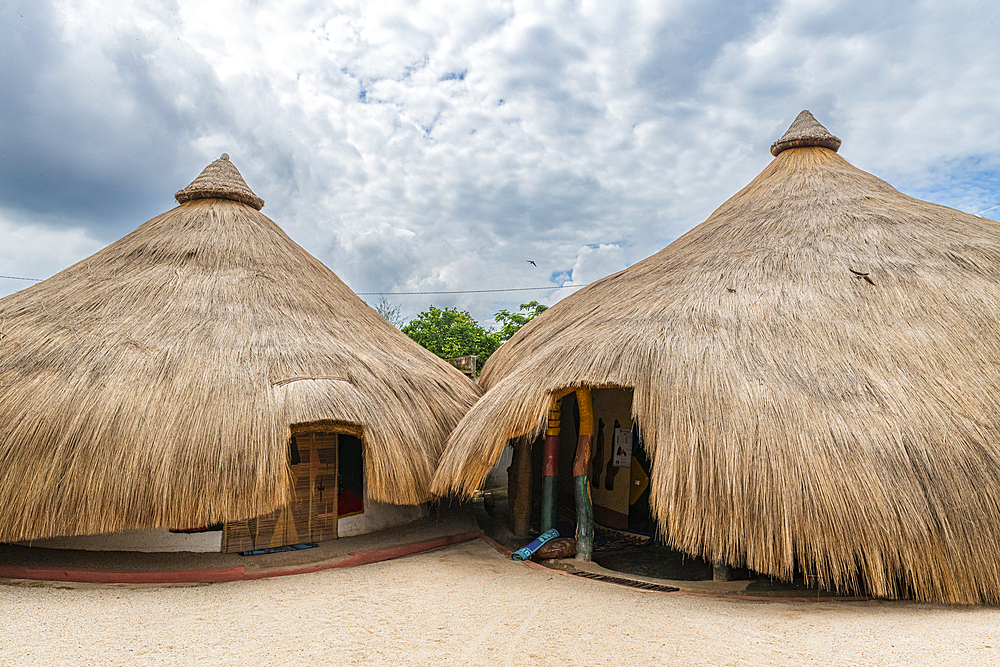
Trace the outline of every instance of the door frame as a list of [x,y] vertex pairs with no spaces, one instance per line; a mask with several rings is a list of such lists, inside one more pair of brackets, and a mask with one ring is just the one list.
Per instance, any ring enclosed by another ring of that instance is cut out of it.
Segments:
[[[350,435],[359,438],[364,443],[363,428],[357,424],[328,420],[294,424],[290,426],[286,442],[285,451],[290,452],[291,439],[295,437],[297,446],[301,450],[308,442],[309,452],[309,486],[310,490],[308,520],[309,541],[313,541],[313,532],[318,522],[316,502],[316,483],[320,464],[315,436],[320,433],[335,436],[332,461],[333,469],[334,490],[332,503],[333,507],[332,535],[324,537],[323,541],[337,539],[339,535],[339,513],[338,498],[340,490],[338,481],[339,469],[339,435]],[[268,514],[241,521],[224,522],[221,551],[229,552],[230,533],[242,524],[251,532],[250,538],[253,548],[264,548],[257,545],[258,520],[272,515]],[[293,487],[293,502],[286,506],[275,510],[276,513],[285,510],[291,512],[296,500]]]

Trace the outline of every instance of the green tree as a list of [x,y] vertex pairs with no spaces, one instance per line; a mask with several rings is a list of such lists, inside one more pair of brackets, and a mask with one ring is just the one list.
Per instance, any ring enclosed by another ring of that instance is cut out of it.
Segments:
[[385,296],[381,296],[379,300],[373,309],[391,324],[398,329],[402,328],[405,322],[400,313],[400,306],[392,304]]
[[469,355],[477,355],[477,367],[481,367],[489,357],[499,346],[500,342],[495,332],[485,329],[468,312],[455,309],[439,309],[431,305],[428,310],[421,313],[402,328],[402,332],[419,344],[438,356],[445,359]]
[[[499,311],[495,316],[495,321],[502,324],[500,329],[495,332],[500,343],[506,342],[519,330],[526,324],[544,311],[549,307],[534,300],[524,304],[520,303],[519,312],[512,313],[505,309]],[[528,311],[523,315],[520,311]]]

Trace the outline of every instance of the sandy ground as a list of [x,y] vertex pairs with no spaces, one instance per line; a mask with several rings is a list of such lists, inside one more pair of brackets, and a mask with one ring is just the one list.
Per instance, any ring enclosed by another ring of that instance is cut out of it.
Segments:
[[505,559],[480,539],[441,550],[362,567],[257,581],[191,586],[139,586],[23,584],[0,585],[0,665],[233,665],[237,664],[342,665],[1000,665],[1000,609],[879,602],[818,603],[741,601],[670,593],[649,593],[529,568]]

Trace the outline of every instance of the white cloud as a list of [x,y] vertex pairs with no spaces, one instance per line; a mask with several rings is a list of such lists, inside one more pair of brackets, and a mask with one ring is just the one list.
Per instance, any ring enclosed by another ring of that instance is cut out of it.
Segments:
[[13,278],[44,278],[59,272],[83,258],[97,252],[104,244],[90,237],[85,229],[77,228],[65,228],[61,225],[53,226],[27,219],[22,215],[0,209],[0,274],[13,277],[0,278],[0,298],[36,283],[30,280],[18,280]]
[[595,247],[591,246],[584,246],[578,250],[576,260],[571,275],[571,283],[576,284],[586,284],[594,281],[621,270],[627,267],[624,249],[616,244],[602,244]]
[[569,287],[573,285],[585,285],[626,268],[628,264],[624,247],[616,244],[601,244],[592,246],[584,246],[578,249],[576,259],[571,270],[564,274],[555,276],[554,280],[564,285],[563,289],[551,291],[543,301],[552,305],[577,291]]
[[[10,131],[0,138],[0,206],[60,220],[51,227],[109,242],[172,205],[171,195],[225,150],[266,204],[264,211],[357,291],[442,291],[542,286],[623,268],[657,251],[707,216],[769,162],[768,147],[804,107],[844,140],[842,155],[910,193],[977,212],[999,203],[1000,53],[996,38],[1000,10],[992,4],[815,2],[521,2],[315,2],[310,0],[168,3],[82,1],[54,5],[14,0],[0,11],[0,35],[10,46],[0,57],[0,85],[20,92],[0,101],[0,119]],[[469,309],[482,320],[546,292],[392,297],[409,317],[432,303]],[[43,249],[46,236],[11,218],[27,244]]]

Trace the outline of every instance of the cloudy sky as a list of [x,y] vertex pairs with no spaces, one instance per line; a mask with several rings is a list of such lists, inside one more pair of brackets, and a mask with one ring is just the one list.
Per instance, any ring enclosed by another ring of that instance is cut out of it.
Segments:
[[[388,297],[409,317],[431,304],[468,309],[482,321],[532,298],[551,303],[570,291],[557,286],[591,281],[649,256],[701,221],[769,164],[769,147],[804,107],[844,141],[840,155],[912,195],[996,219],[1000,210],[1000,2],[905,2],[812,0],[558,1],[457,0],[432,2],[284,0],[142,2],[3,0],[0,17],[0,275],[45,279],[174,206],[173,194],[226,151],[254,191],[268,202],[262,211],[360,293],[551,287],[541,291]],[[31,283],[0,278],[0,297]]]

